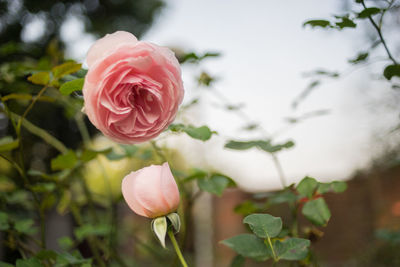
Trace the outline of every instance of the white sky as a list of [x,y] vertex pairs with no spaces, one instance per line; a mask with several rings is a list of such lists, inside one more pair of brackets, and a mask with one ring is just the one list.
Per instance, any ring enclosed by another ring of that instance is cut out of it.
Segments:
[[[330,109],[329,115],[310,119],[283,133],[277,140],[294,140],[296,144],[294,148],[278,154],[289,182],[296,182],[307,174],[323,180],[346,179],[355,169],[365,167],[374,154],[372,136],[377,132],[387,132],[388,126],[397,120],[397,114],[376,108],[372,114],[367,107],[374,99],[391,98],[392,92],[385,83],[371,82],[369,71],[358,71],[337,82],[328,82],[309,96],[295,112],[291,108],[291,102],[309,82],[301,74],[317,68],[340,71],[348,68],[347,59],[352,58],[359,50],[369,47],[361,30],[347,30],[337,33],[330,31],[305,29],[301,26],[305,20],[313,18],[328,18],[332,15],[341,13],[341,1],[329,0],[294,0],[278,1],[256,0],[247,1],[241,0],[172,0],[167,2],[167,8],[143,39],[162,45],[178,46],[199,52],[218,51],[224,55],[220,58],[208,60],[198,67],[185,67],[183,74],[186,91],[185,102],[201,94],[201,103],[193,112],[195,119],[191,123],[199,125],[205,123],[220,134],[204,144],[181,135],[174,140],[190,162],[219,170],[235,179],[244,189],[252,191],[266,190],[278,188],[280,184],[276,171],[269,156],[259,151],[238,152],[222,149],[226,138],[251,138],[246,132],[237,130],[244,124],[236,116],[215,107],[218,102],[211,94],[196,88],[193,76],[203,69],[220,78],[215,87],[234,103],[245,103],[244,111],[262,125],[268,132],[275,132],[285,125],[283,118],[321,109]],[[94,40],[87,39],[88,44]]]

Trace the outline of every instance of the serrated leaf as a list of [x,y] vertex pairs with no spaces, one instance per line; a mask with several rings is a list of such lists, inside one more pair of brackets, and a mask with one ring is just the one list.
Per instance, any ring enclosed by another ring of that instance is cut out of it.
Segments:
[[167,231],[167,221],[165,216],[160,217],[156,218],[151,222],[152,231],[160,242],[163,247],[165,248],[165,238]]
[[70,61],[57,66],[53,68],[52,67],[53,76],[57,79],[61,78],[66,75],[71,74],[80,70],[81,68],[81,64],[75,63],[77,62]]
[[400,65],[390,65],[386,67],[385,66],[384,72],[383,74],[386,79],[390,80],[394,77],[400,77]]
[[37,72],[28,77],[28,81],[32,82],[33,84],[42,85],[47,85],[49,83],[50,79],[50,74],[47,72]]
[[76,79],[65,83],[61,85],[60,89],[59,89],[61,94],[65,95],[69,95],[74,92],[82,90],[82,89],[84,82],[84,78],[79,78],[81,79]]
[[275,237],[281,232],[282,228],[282,222],[281,218],[272,216],[273,215],[265,214],[251,214],[244,218],[243,223],[245,223],[249,225],[251,230],[255,233],[254,234],[261,238],[271,238]]
[[239,254],[245,257],[251,258],[258,261],[265,261],[271,257],[271,251],[264,243],[261,239],[252,234],[241,234],[228,239],[219,242],[229,247]]
[[330,210],[329,209],[324,199],[323,198],[319,198],[306,202],[304,205],[302,209],[302,213],[309,221],[318,226],[325,226],[328,222],[331,216]]
[[51,169],[53,170],[57,170],[70,169],[74,167],[77,164],[78,160],[78,159],[74,151],[73,150],[69,150],[67,153],[63,154],[62,154],[51,160]]
[[171,124],[168,129],[174,132],[184,132],[194,139],[205,141],[209,140],[211,138],[212,134],[214,134],[217,132],[212,131],[206,126],[196,127],[191,125],[175,124]]
[[307,257],[309,249],[309,247],[311,243],[309,240],[300,238],[288,238],[281,242],[280,240],[276,240],[273,245],[278,258],[280,259],[289,260],[301,260]]
[[0,139],[0,152],[5,152],[10,151],[18,147],[19,146],[19,142],[18,139],[14,140],[11,136],[7,136]]
[[201,190],[214,194],[218,196],[222,196],[224,190],[228,187],[235,185],[235,184],[231,178],[222,175],[216,174],[215,174],[208,178],[206,177],[197,179],[198,185]]
[[364,19],[379,13],[381,12],[381,9],[376,7],[368,7],[370,8],[366,8],[359,13],[358,13],[357,17],[360,19]]
[[306,176],[308,177],[303,178],[297,186],[296,189],[299,193],[302,196],[310,198],[312,197],[318,185],[318,183],[314,178],[310,177]]
[[308,20],[310,21],[306,21],[303,25],[303,27],[307,26],[308,25],[312,27],[312,28],[317,27],[326,28],[331,26],[330,22],[326,20]]

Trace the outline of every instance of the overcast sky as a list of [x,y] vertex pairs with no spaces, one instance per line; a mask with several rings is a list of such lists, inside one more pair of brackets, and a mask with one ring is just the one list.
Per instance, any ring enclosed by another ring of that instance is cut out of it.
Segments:
[[[183,77],[186,89],[185,102],[201,94],[200,105],[192,110],[195,115],[191,123],[199,125],[205,123],[220,134],[204,144],[182,136],[174,139],[190,162],[217,169],[233,177],[245,189],[253,191],[279,188],[280,184],[276,171],[269,156],[259,151],[238,152],[223,150],[226,138],[247,138],[264,136],[239,130],[243,123],[238,117],[221,109],[218,100],[212,93],[197,88],[193,77],[203,69],[218,77],[215,88],[233,103],[245,103],[244,111],[271,134],[285,128],[285,117],[291,117],[318,110],[330,110],[327,115],[310,119],[278,135],[276,141],[292,139],[296,143],[295,147],[279,155],[287,180],[293,183],[308,174],[322,180],[347,179],[356,169],[365,167],[375,152],[376,134],[387,130],[398,119],[396,114],[380,108],[371,109],[378,100],[392,97],[393,92],[383,83],[369,79],[374,69],[358,70],[338,81],[328,81],[315,91],[294,111],[291,106],[293,99],[298,96],[311,80],[303,78],[303,73],[320,68],[339,71],[348,69],[347,59],[352,58],[359,51],[368,47],[363,30],[345,30],[341,32],[314,30],[301,27],[305,20],[313,18],[329,18],[332,14],[343,14],[341,2],[336,0],[277,1],[255,0],[201,0],[171,0],[144,39],[161,45],[178,46],[198,52],[217,51],[222,52],[222,57],[208,60],[198,67],[184,67]],[[93,41],[89,36],[86,40],[88,46]]]

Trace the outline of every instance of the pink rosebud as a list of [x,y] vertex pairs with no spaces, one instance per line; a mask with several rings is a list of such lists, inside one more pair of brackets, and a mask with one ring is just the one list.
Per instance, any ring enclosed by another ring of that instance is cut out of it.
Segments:
[[138,41],[134,35],[123,31],[119,31],[112,34],[109,34],[95,42],[88,52],[86,59],[88,66],[88,70],[83,88],[83,93],[85,104],[85,111],[91,121],[103,134],[111,139],[120,143],[140,143],[154,138],[160,134],[175,118],[179,105],[182,101],[184,93],[180,67],[178,62],[173,52],[167,48],[146,42]]
[[132,172],[125,177],[122,182],[122,193],[126,202],[134,212],[142,216],[153,218],[169,214],[177,209],[180,200],[179,191],[177,185],[167,162],[162,165],[152,165],[141,169],[135,172]]

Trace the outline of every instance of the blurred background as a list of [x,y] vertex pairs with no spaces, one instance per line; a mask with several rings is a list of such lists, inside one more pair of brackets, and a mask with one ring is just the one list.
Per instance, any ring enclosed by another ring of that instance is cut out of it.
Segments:
[[[382,70],[387,63],[382,59],[385,55],[384,49],[373,45],[377,35],[368,21],[358,23],[357,29],[347,28],[337,31],[302,26],[305,21],[356,11],[358,7],[351,0],[263,1],[259,0],[247,1],[110,0],[58,1],[0,0],[0,95],[35,90],[26,86],[24,72],[16,61],[47,66],[69,58],[84,63],[86,52],[96,39],[118,30],[130,31],[140,39],[171,47],[182,63],[185,99],[176,121],[198,126],[207,125],[218,133],[205,143],[183,135],[161,135],[157,142],[168,151],[172,162],[183,169],[198,168],[226,174],[238,184],[239,189],[228,189],[221,197],[202,195],[193,210],[194,230],[187,249],[194,251],[196,266],[228,266],[234,253],[217,242],[246,230],[241,221],[243,214],[234,211],[236,206],[246,200],[257,201],[282,188],[282,176],[287,186],[309,175],[321,181],[348,180],[348,190],[340,195],[327,195],[327,201],[332,213],[332,218],[321,239],[315,243],[315,250],[322,266],[400,266],[400,211],[399,104],[398,79],[391,82],[382,79]],[[103,170],[94,161],[87,165],[83,175],[100,204],[110,181],[112,198],[120,199],[120,181],[125,174],[153,162],[155,157],[148,145],[139,146],[130,159],[114,160],[99,155]],[[53,103],[42,103],[29,114],[29,120],[50,132],[70,148],[77,149],[81,144],[79,125],[74,119],[76,108],[73,103],[67,108],[61,104],[56,110]],[[278,143],[292,140],[296,145],[278,154],[281,170],[277,170],[275,157],[256,149],[240,151],[223,148],[228,139],[245,140],[268,138]],[[32,135],[25,144],[30,169],[45,171],[58,152]],[[384,21],[386,41],[396,58],[400,58],[399,7],[398,3]],[[50,212],[48,227],[53,236],[49,237],[50,247],[59,248],[55,238],[70,234],[72,225],[54,209]],[[141,228],[144,221],[127,211],[124,203],[119,203],[118,214],[122,214],[124,229]],[[122,149],[101,136],[87,120],[83,119],[94,141],[92,146],[97,149],[111,147]],[[3,160],[0,165],[3,182],[1,192],[7,192],[7,177],[12,177],[11,166]],[[374,53],[367,62],[351,63],[357,55],[373,47]],[[10,132],[8,119],[0,112],[0,137]],[[130,242],[147,242],[147,233],[140,237],[142,241],[123,240],[121,247],[128,253]],[[288,217],[285,205],[272,208],[273,215]],[[24,104],[16,101],[9,104],[15,112],[22,111]],[[146,251],[138,249],[139,264],[146,264]],[[14,257],[3,247],[2,259]],[[375,0],[366,2],[377,6],[385,1]]]

